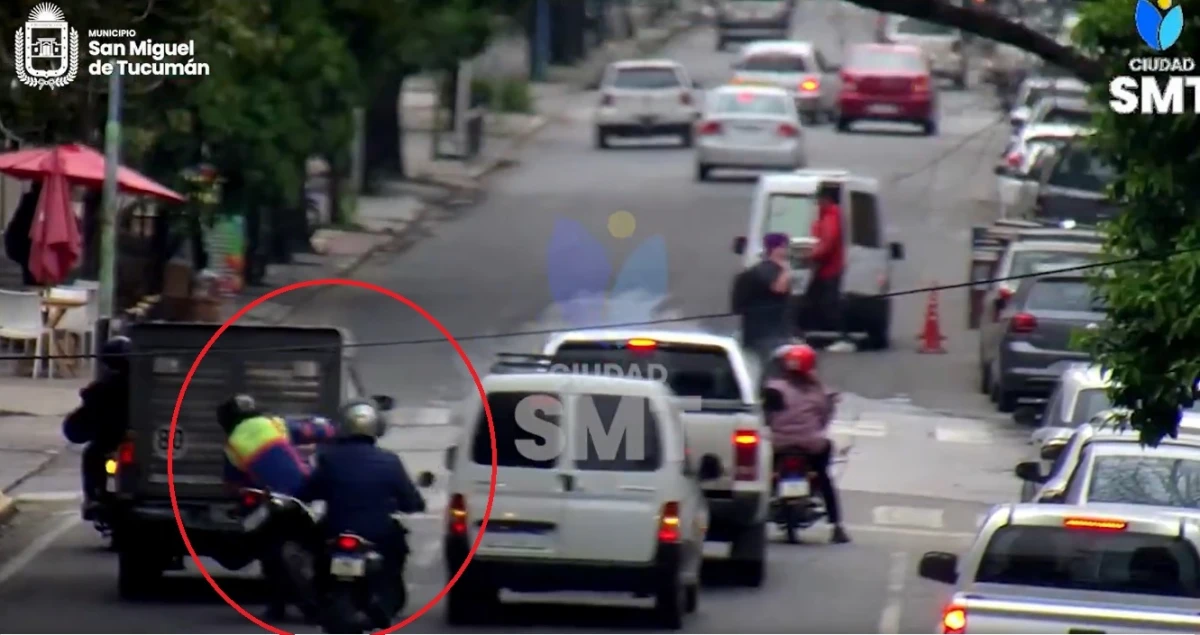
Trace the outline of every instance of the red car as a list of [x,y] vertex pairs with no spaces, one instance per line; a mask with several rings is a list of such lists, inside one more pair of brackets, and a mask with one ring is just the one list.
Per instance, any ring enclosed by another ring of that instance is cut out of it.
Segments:
[[937,95],[927,60],[919,48],[907,45],[877,44],[863,44],[852,48],[841,71],[841,87],[838,97],[838,130],[845,132],[857,121],[880,121],[913,123],[921,126],[927,136],[936,134],[938,128],[937,113]]

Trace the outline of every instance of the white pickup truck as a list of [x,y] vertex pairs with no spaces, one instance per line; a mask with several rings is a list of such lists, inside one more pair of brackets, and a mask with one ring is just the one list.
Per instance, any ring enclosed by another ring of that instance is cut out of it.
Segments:
[[1194,522],[1158,508],[1120,505],[1073,506],[1038,504],[1010,504],[995,507],[983,523],[972,546],[962,557],[946,552],[927,552],[920,561],[919,574],[924,578],[956,587],[934,632],[1006,634],[1021,633],[1200,633],[1200,530]]
[[747,586],[760,586],[765,576],[765,558],[773,471],[770,435],[763,419],[757,397],[758,379],[749,368],[738,341],[732,337],[689,331],[588,330],[560,333],[549,339],[542,352],[555,366],[564,365],[563,371],[658,379],[666,382],[677,396],[685,431],[688,451],[698,457],[715,454],[723,468],[720,478],[703,482],[710,515],[705,550],[708,557],[727,559],[736,565],[735,576]]

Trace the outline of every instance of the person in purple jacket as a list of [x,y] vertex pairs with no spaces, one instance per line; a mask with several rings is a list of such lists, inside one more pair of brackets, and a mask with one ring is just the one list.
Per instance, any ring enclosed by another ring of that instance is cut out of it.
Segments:
[[785,345],[776,351],[775,358],[783,372],[781,376],[767,380],[763,388],[762,401],[772,436],[773,447],[777,457],[784,453],[801,453],[805,458],[809,469],[816,473],[816,484],[824,500],[828,520],[833,526],[831,541],[835,543],[849,543],[850,539],[842,524],[840,505],[829,471],[833,448],[827,432],[836,405],[836,393],[828,392],[815,373],[816,352],[806,344]]

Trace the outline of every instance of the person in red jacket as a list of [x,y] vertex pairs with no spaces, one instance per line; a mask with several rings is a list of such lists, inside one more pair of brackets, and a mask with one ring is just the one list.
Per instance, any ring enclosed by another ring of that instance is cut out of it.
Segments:
[[853,352],[857,347],[847,338],[842,310],[841,281],[845,266],[846,253],[843,232],[842,216],[839,201],[840,188],[836,185],[823,183],[818,193],[818,218],[813,222],[811,233],[817,241],[811,256],[814,274],[805,292],[806,306],[817,313],[819,328],[827,328],[837,334],[837,339],[824,350],[831,352]]

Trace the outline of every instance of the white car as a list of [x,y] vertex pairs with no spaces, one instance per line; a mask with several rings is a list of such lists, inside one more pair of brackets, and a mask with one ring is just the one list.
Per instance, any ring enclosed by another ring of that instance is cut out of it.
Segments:
[[682,66],[676,62],[668,60],[634,60],[611,63],[606,69],[600,87],[600,102],[595,111],[595,144],[597,148],[609,148],[609,137],[652,137],[668,135],[678,136],[685,147],[690,147],[692,143],[693,124],[699,114],[693,93],[696,86]]
[[[496,369],[482,381],[494,432],[476,393],[457,408],[452,418],[462,431],[458,444],[447,450],[449,500],[444,542],[447,576],[455,576],[483,531],[475,556],[447,596],[447,620],[454,625],[481,621],[499,608],[501,589],[527,593],[563,591],[614,592],[654,598],[653,618],[658,628],[681,629],[684,616],[697,608],[704,539],[710,521],[700,479],[712,479],[722,471],[718,459],[692,452],[670,388],[655,380],[553,372],[534,364],[516,364],[513,370]],[[482,522],[490,502],[491,512],[485,531]],[[495,459],[494,499],[489,501]]]
[[1059,78],[1033,77],[1025,80],[1022,84],[1010,115],[1010,121],[1014,131],[1018,130],[1026,124],[1034,107],[1045,97],[1059,96],[1085,98],[1087,94],[1088,86],[1075,78]]
[[804,123],[813,124],[821,120],[831,121],[836,118],[837,98],[841,83],[837,66],[830,63],[816,46],[809,42],[786,40],[754,42],[743,47],[733,67],[734,75],[730,83],[737,85],[765,85],[778,87],[787,91],[793,96]]
[[793,170],[807,165],[805,134],[792,95],[781,88],[761,86],[727,86],[710,91],[706,101],[704,114],[696,127],[695,173],[697,181],[706,181],[713,169]]
[[1089,129],[1070,124],[1032,124],[1023,128],[1014,138],[996,170],[998,195],[1000,210],[1000,219],[1009,218],[1010,214],[1021,198],[1022,190],[1030,179],[1030,170],[1039,151],[1045,147],[1060,148],[1076,137],[1090,133]]
[[969,70],[968,59],[963,53],[963,42],[961,32],[951,27],[900,15],[889,15],[886,20],[883,30],[883,40],[888,43],[913,45],[919,47],[928,59],[934,77],[951,79],[956,88],[962,89],[967,87]]

